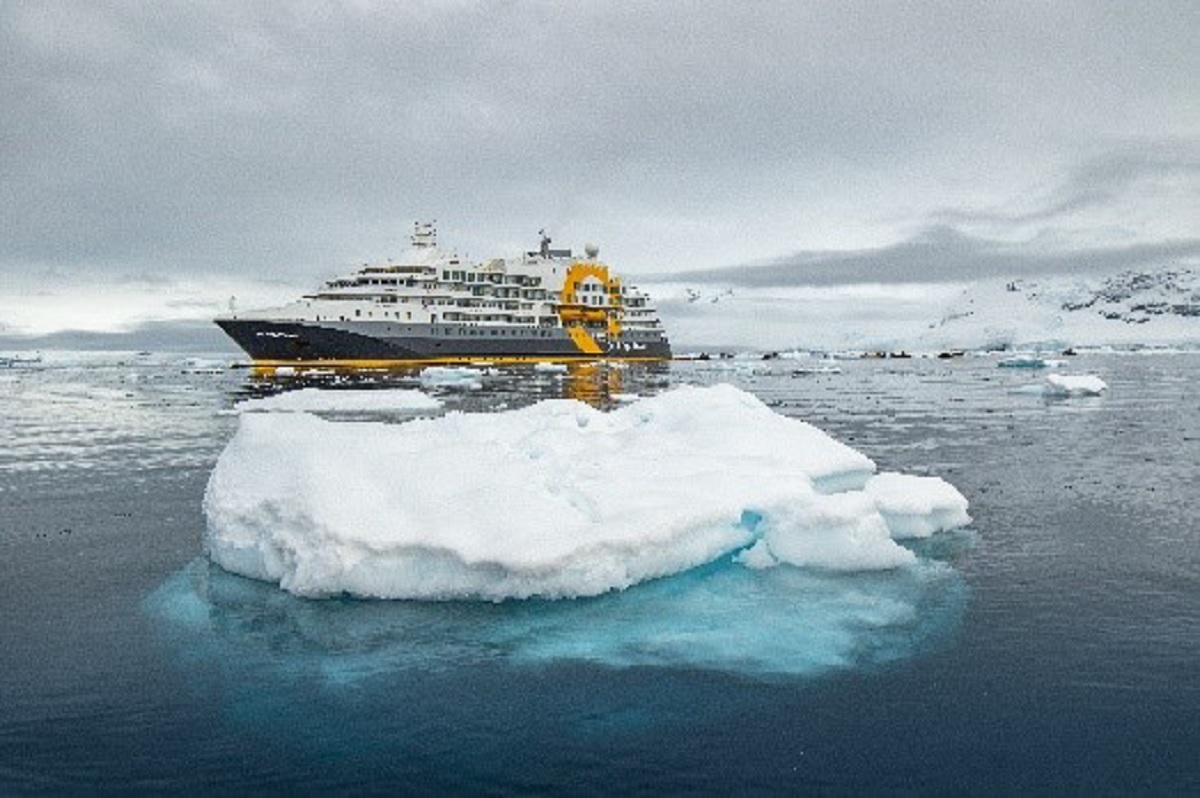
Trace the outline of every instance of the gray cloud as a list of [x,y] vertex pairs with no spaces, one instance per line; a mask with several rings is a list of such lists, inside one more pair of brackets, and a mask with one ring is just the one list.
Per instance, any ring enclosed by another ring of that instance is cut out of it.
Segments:
[[1159,192],[1166,183],[1184,182],[1193,202],[1192,211],[1200,194],[1200,145],[1196,141],[1159,142],[1135,148],[1128,147],[1089,159],[1075,166],[1062,183],[1045,196],[1035,197],[1040,206],[1030,208],[1029,200],[1008,202],[1010,209],[944,209],[931,214],[932,218],[944,224],[990,223],[1009,227],[1060,220],[1083,211],[1109,206],[1142,189]]
[[[415,216],[436,216],[446,237],[476,255],[518,249],[543,224],[574,245],[596,234],[610,256],[645,272],[752,261],[837,244],[860,271],[893,270],[892,260],[868,257],[864,242],[911,240],[880,251],[902,256],[954,251],[986,249],[996,226],[1067,224],[1074,238],[1125,236],[1125,248],[1185,246],[1197,207],[1169,205],[1151,221],[1111,220],[1103,214],[1140,184],[1195,180],[1197,50],[1200,9],[1194,2],[1007,4],[960,2],[908,4],[637,4],[518,2],[253,2],[183,3],[15,2],[0,5],[0,273],[309,275],[360,259],[394,254]],[[1001,202],[1035,173],[1076,170],[1031,207]],[[967,231],[963,241],[941,232],[912,239],[911,230],[931,223]]]
[[727,284],[754,287],[872,283],[956,282],[991,277],[1018,277],[1043,274],[1106,274],[1127,269],[1185,268],[1200,265],[1200,239],[1059,251],[1040,251],[1036,248],[968,236],[952,228],[938,226],[908,241],[885,247],[849,252],[804,252],[770,263],[647,276],[646,280]]

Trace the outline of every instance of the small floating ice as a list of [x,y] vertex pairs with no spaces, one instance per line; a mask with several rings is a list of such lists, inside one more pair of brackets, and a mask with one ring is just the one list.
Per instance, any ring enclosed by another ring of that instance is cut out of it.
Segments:
[[420,411],[439,410],[442,405],[441,401],[420,391],[384,389],[370,390],[347,389],[327,390],[311,387],[260,398],[250,399],[235,406],[234,412],[341,412],[345,413],[366,412]]
[[793,367],[791,371],[792,376],[836,375],[843,372],[841,365],[835,361],[818,361],[811,364],[801,366]]
[[467,367],[454,367],[433,366],[423,369],[420,373],[419,378],[422,385],[426,387],[457,388],[457,389],[476,390],[482,387],[480,371]]
[[776,414],[755,397],[726,384],[707,388],[684,387],[604,413],[578,401],[553,400],[501,413],[449,415],[399,424],[330,422],[305,413],[252,413],[241,415],[238,431],[219,458],[205,493],[206,549],[213,560],[229,571],[275,583],[297,594],[429,599],[593,596],[690,569],[741,552],[740,562],[755,569],[784,564],[843,570],[891,568],[912,563],[916,556],[893,540],[966,524],[966,501],[942,480],[885,475],[873,478],[872,460],[801,421]]
[[549,373],[566,373],[568,370],[568,365],[561,363],[546,361],[539,361],[534,366],[534,370],[538,372]]
[[227,365],[225,361],[203,358],[193,357],[184,359],[180,363],[181,373],[187,374],[204,375],[218,375],[224,373],[227,369]]
[[1099,396],[1106,391],[1108,386],[1099,377],[1092,375],[1080,375],[1076,376],[1056,374],[1047,375],[1044,382],[1022,386],[1012,391],[1016,393],[1025,394],[1054,398],[1061,398]]
[[1081,375],[1073,376],[1057,374],[1051,374],[1046,377],[1045,391],[1048,395],[1057,396],[1098,396],[1107,390],[1107,385],[1100,377],[1093,375]]
[[1020,355],[1002,359],[996,363],[998,367],[1007,368],[1042,368],[1059,367],[1063,365],[1064,361],[1055,359],[1049,359],[1033,355]]

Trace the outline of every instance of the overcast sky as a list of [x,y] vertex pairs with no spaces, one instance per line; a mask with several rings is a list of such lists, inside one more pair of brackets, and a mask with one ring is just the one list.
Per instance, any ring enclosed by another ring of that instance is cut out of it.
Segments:
[[[306,284],[360,262],[399,253],[416,218],[437,218],[443,242],[477,257],[517,254],[546,226],[561,245],[601,244],[603,257],[634,275],[715,269],[751,282],[947,279],[1016,270],[1107,268],[1127,255],[1138,263],[1197,263],[1200,220],[1200,2],[694,2],[203,2],[4,2],[0,4],[0,279],[37,282],[82,277],[119,280],[258,279]],[[754,279],[745,265],[768,269]]]

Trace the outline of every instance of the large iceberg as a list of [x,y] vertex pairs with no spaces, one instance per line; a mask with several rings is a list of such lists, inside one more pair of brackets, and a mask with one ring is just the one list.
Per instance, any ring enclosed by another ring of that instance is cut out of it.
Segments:
[[205,496],[207,553],[222,568],[307,596],[337,595],[420,599],[564,597],[595,595],[691,569],[730,555],[754,569],[783,564],[845,570],[892,568],[915,561],[916,557],[893,540],[968,524],[966,499],[941,479],[878,474],[872,460],[804,422],[777,414],[756,398],[730,385],[683,387],[604,413],[577,401],[553,400],[502,413],[457,413],[399,424],[329,421],[304,413],[245,414],[212,473]]

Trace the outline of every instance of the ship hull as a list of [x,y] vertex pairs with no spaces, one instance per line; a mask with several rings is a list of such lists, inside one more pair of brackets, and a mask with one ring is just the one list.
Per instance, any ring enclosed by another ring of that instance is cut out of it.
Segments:
[[438,324],[407,324],[380,322],[319,322],[226,318],[215,321],[255,362],[296,364],[442,362],[617,359],[640,360],[664,360],[672,357],[668,340],[655,332],[627,331],[615,340],[583,346],[564,329],[508,326],[465,326]]

